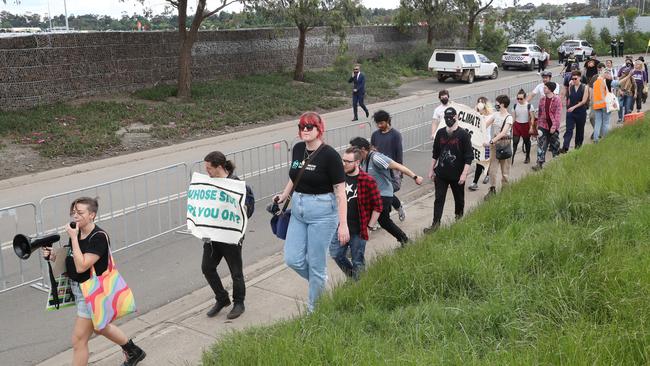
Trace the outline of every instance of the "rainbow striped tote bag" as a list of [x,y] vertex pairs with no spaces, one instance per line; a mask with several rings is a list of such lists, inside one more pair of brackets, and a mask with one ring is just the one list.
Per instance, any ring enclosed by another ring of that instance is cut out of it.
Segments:
[[[95,329],[99,331],[103,329],[114,320],[136,311],[133,293],[123,278],[115,267],[109,243],[109,260],[107,270],[102,274],[97,277],[94,267],[91,267],[91,275],[90,279],[80,284],[80,287],[86,302],[90,309],[92,322]],[[100,232],[106,235],[108,240],[108,236],[105,232]]]

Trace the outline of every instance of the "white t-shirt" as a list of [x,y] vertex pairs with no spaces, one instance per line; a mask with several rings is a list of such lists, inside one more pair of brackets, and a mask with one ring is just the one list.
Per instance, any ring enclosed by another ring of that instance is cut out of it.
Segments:
[[524,103],[523,105],[516,102],[513,106],[514,116],[515,122],[520,123],[528,123],[529,121],[529,111],[528,107],[530,104],[530,112],[534,113],[535,109],[533,105],[528,103]]
[[[532,94],[539,95],[541,95],[540,96],[544,94],[544,83],[541,83],[537,85],[532,92]],[[558,83],[556,83],[556,87],[554,91],[555,94],[558,95],[560,94],[560,84]]]
[[[509,114],[502,116],[500,112],[495,112],[493,116],[494,120],[491,126],[491,138],[493,138],[500,133],[502,129],[508,129],[512,126],[513,122],[513,117]],[[504,123],[511,126],[504,127]],[[507,134],[510,135],[510,132]]]
[[439,121],[437,122],[439,123],[444,121],[444,111],[448,108],[450,107],[449,103],[446,105],[442,105],[444,104],[439,105],[434,111],[432,119]]

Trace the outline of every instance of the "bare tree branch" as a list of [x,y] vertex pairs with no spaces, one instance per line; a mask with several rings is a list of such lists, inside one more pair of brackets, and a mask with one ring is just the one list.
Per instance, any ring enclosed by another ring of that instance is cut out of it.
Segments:
[[205,19],[211,16],[220,11],[226,7],[238,1],[239,0],[232,0],[228,1],[226,0],[222,0],[222,4],[212,11],[211,11],[204,13],[203,18],[204,19]]

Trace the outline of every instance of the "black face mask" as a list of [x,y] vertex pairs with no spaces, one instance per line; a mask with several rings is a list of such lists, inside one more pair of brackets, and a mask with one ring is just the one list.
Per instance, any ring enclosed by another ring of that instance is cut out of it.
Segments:
[[631,63],[627,63],[626,65],[627,67],[631,67],[634,65]]
[[445,105],[448,103],[449,99],[447,98],[440,98],[441,103]]
[[455,123],[456,122],[454,118],[445,118],[445,123],[447,127],[451,128]]
[[500,111],[500,107],[501,108],[499,104],[496,104],[495,106],[495,110],[498,111]]

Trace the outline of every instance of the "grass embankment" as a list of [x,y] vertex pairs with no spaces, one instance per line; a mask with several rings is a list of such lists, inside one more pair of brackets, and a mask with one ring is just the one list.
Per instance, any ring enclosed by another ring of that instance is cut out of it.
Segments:
[[[15,112],[4,112],[0,114],[0,138],[4,137],[20,143],[33,145],[44,156],[89,156],[100,155],[108,150],[121,147],[121,140],[115,133],[122,127],[127,127],[136,122],[152,126],[151,133],[152,137],[163,140],[176,140],[214,133],[228,125],[252,124],[273,119],[279,116],[296,116],[307,110],[331,110],[351,104],[351,85],[347,83],[353,62],[348,59],[346,64],[329,69],[306,73],[305,83],[293,83],[291,73],[280,73],[265,75],[253,75],[225,80],[193,84],[193,100],[189,103],[168,102],[167,98],[175,95],[177,87],[164,85],[136,92],[126,101],[93,101],[79,105],[63,103]],[[363,63],[363,70],[367,75],[368,102],[388,99],[397,96],[396,88],[404,76],[429,75],[425,72],[416,70],[427,53],[418,48],[418,52]]]
[[268,327],[255,328],[231,335],[203,355],[203,365],[428,365],[433,364],[532,365],[648,364],[650,354],[650,166],[645,157],[650,148],[650,122],[646,120],[644,124],[615,131],[598,145],[587,145],[552,162],[540,174],[532,174],[506,189],[456,224],[421,239],[413,246],[378,259],[357,284],[347,282],[321,301],[314,314]]

